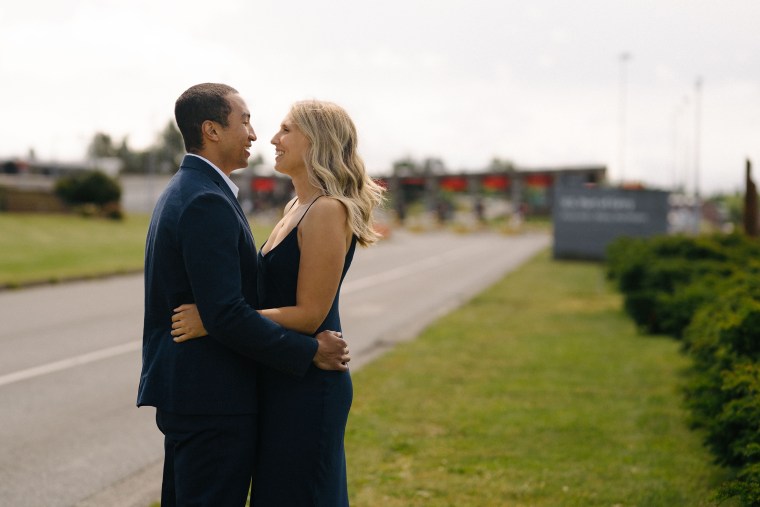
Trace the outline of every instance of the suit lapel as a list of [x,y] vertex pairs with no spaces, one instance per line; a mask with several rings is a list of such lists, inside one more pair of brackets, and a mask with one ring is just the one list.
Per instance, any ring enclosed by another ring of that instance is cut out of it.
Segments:
[[199,170],[210,178],[220,189],[227,198],[231,206],[236,212],[247,234],[250,238],[255,252],[255,243],[249,223],[237,199],[228,185],[219,174],[216,170],[203,160],[197,157],[186,154],[183,160],[181,166]]
[[232,206],[235,210],[244,227],[244,229],[249,236],[254,249],[255,252],[255,241],[247,218],[238,201],[225,181],[221,180],[222,181],[217,181],[217,185],[221,188],[230,201]]

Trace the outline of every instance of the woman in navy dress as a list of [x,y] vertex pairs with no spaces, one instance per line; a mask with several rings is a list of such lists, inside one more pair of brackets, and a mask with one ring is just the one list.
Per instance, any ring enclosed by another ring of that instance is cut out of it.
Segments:
[[[356,245],[368,246],[379,238],[372,225],[372,209],[382,201],[382,189],[369,177],[357,152],[356,128],[344,109],[329,102],[305,101],[294,104],[272,141],[276,151],[275,169],[293,179],[296,196],[285,208],[284,215],[258,253],[258,292],[261,314],[290,329],[314,335],[325,329],[341,331],[338,303],[340,286],[352,260]],[[260,368],[259,442],[252,489],[253,507],[348,506],[344,436],[347,419],[352,400],[352,386],[349,372],[319,370],[313,365],[302,379],[265,368]],[[205,335],[200,318],[192,305],[183,305],[175,327],[183,331],[174,340],[181,341]]]

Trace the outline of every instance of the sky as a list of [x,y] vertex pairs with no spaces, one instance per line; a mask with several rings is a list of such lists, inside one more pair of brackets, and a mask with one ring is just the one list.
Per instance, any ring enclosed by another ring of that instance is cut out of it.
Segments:
[[661,188],[680,186],[706,194],[743,188],[745,158],[760,166],[760,0],[638,0],[530,0],[383,0],[248,0],[127,0],[13,0],[0,4],[0,158],[25,157],[32,148],[40,160],[81,161],[95,132],[105,132],[118,141],[126,136],[132,149],[146,149],[173,117],[174,100],[188,87],[201,82],[224,82],[236,88],[247,101],[258,138],[253,148],[271,165],[275,149],[268,143],[293,101],[313,98],[337,102],[349,112],[359,130],[359,147],[371,174],[388,174],[395,159],[439,157],[452,172],[483,170],[495,156],[526,168],[606,164],[611,182],[634,181]]

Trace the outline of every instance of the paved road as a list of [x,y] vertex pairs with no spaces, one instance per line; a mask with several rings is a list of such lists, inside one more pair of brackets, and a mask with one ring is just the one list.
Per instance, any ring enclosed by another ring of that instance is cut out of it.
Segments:
[[[0,488],[0,506],[144,506],[159,497],[160,483],[161,437],[153,422],[154,409],[134,407],[140,363],[140,342],[142,311],[142,277],[138,275],[0,293]],[[354,371],[398,341],[413,338],[422,328],[549,244],[548,235],[505,236],[492,234],[455,235],[442,233],[419,235],[400,233],[372,249],[358,251],[351,271],[343,286],[341,306],[345,334],[351,345]]]

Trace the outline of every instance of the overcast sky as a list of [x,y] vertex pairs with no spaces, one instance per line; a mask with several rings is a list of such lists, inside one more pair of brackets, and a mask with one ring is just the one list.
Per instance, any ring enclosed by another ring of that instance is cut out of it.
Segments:
[[[694,185],[697,159],[702,192],[741,188],[746,157],[760,164],[760,0],[689,1],[541,0],[382,0],[205,0],[161,1],[149,0],[14,0],[0,5],[0,158],[26,155],[31,147],[41,159],[80,160],[95,131],[104,131],[118,140],[127,135],[133,149],[144,149],[173,116],[173,102],[189,85],[217,80],[236,87],[248,102],[259,139],[254,146],[270,163],[274,156],[269,140],[292,102],[304,98],[331,100],[343,105],[357,122],[361,150],[372,174],[386,174],[393,160],[403,157],[440,157],[451,170],[482,170],[494,156],[511,160],[519,166],[536,167],[593,163],[608,165],[612,181],[639,180],[655,186]],[[625,121],[621,122],[621,82],[626,82]],[[695,93],[697,77],[703,79],[702,93]],[[621,64],[623,51],[632,56]]]

